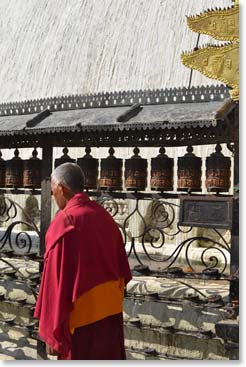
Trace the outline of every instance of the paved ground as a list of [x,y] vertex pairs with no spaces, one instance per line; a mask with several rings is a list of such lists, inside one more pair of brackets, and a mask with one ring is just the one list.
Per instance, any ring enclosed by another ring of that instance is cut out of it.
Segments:
[[37,360],[36,353],[36,341],[30,338],[27,338],[26,335],[17,328],[12,330],[7,330],[6,326],[0,325],[0,360]]

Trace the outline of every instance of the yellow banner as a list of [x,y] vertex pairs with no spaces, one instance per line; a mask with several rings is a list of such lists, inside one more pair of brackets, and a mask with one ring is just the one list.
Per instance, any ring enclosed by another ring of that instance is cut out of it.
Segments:
[[202,13],[198,15],[194,16],[187,17],[187,23],[189,27],[192,31],[200,33],[209,35],[219,40],[225,40],[232,41],[239,40],[239,4],[235,2],[235,6],[233,8],[214,10],[209,10]]
[[233,88],[238,88],[239,84],[239,44],[240,43],[236,42],[228,45],[218,46],[211,46],[205,47],[189,53],[183,53],[181,56],[182,63],[186,66],[193,69],[197,70],[208,77],[214,79],[219,80],[225,83],[229,86]]

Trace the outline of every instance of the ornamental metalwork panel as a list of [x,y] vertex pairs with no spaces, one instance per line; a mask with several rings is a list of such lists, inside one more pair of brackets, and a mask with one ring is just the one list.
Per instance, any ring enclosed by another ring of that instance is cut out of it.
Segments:
[[216,228],[212,228],[208,230],[197,230],[190,226],[183,227],[179,223],[179,200],[168,200],[160,194],[138,194],[131,193],[121,194],[121,200],[117,199],[116,194],[104,193],[96,199],[112,216],[116,221],[122,233],[131,265],[133,270],[146,275],[163,276],[176,276],[183,277],[188,276],[217,278],[223,276],[227,277],[229,273],[230,245],[230,236],[224,230],[220,231]]
[[[230,239],[225,231],[220,231],[216,228],[204,231],[198,231],[190,226],[181,226],[179,222],[179,202],[177,194],[169,194],[172,199],[168,199],[166,194],[101,192],[89,192],[90,196],[95,199],[110,213],[117,223],[121,231],[129,258],[133,269],[137,269],[148,274],[176,273],[180,276],[184,275],[183,267],[191,274],[195,273],[204,276],[204,272],[216,277],[223,274],[228,274],[228,266],[230,251]],[[0,240],[0,250],[2,255],[13,256],[25,256],[29,259],[38,257],[40,231],[34,220],[18,203],[5,196],[1,196],[0,205],[0,218],[2,230]],[[17,215],[19,211],[23,212],[20,220]],[[3,223],[8,223],[7,227],[3,229]],[[172,269],[175,265],[178,270]],[[26,230],[22,229],[24,224]],[[194,252],[197,252],[194,259]]]

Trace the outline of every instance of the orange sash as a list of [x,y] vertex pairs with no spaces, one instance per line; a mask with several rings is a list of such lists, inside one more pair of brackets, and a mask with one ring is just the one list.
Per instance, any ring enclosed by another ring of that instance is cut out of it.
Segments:
[[93,323],[111,315],[117,314],[121,312],[123,308],[124,288],[124,279],[122,278],[115,281],[109,281],[98,285],[91,289],[80,297],[74,302],[74,306],[73,310],[70,315],[70,323],[69,325],[71,334],[74,334],[74,329],[85,325]]

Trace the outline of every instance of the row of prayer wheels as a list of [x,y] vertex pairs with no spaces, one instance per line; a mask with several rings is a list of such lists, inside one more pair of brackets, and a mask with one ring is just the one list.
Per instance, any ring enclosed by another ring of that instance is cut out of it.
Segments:
[[[120,191],[123,187],[123,159],[115,157],[113,148],[109,148],[109,157],[101,159],[101,166],[100,177],[98,181],[99,169],[99,160],[91,156],[91,150],[88,146],[85,150],[86,154],[82,157],[76,160],[71,158],[68,154],[68,149],[64,147],[62,156],[55,160],[55,168],[61,164],[68,162],[76,162],[82,169],[85,175],[85,190],[98,189],[98,187],[102,190]],[[40,188],[41,184],[41,160],[37,158],[37,152],[34,148],[31,159],[27,160],[22,160],[19,156],[18,150],[16,148],[13,159],[5,161],[0,157],[0,187],[19,188],[17,187],[32,188]],[[231,164],[231,158],[223,156],[221,146],[217,144],[214,152],[210,156],[206,158],[206,177],[205,186],[209,192],[228,192],[230,188]],[[177,187],[178,191],[191,192],[197,192],[201,191],[202,163],[202,158],[196,156],[193,152],[193,148],[188,145],[186,154],[182,157],[178,157],[178,176]],[[157,157],[151,159],[151,175],[150,184],[151,190],[164,191],[173,191],[174,183],[174,159],[169,157],[165,153],[165,148],[161,147]],[[147,188],[148,168],[147,159],[142,158],[139,154],[139,148],[133,148],[134,155],[130,158],[125,160],[124,182],[126,190],[135,191],[143,191]]]
[[[91,149],[87,147],[85,150],[86,153],[84,157],[78,158],[76,163],[81,167],[85,175],[85,189],[97,189],[99,186],[101,190],[121,191],[123,187],[123,159],[115,157],[113,148],[109,148],[109,157],[101,159],[101,169],[99,182],[98,183],[99,165],[99,160],[91,156]],[[231,159],[223,155],[219,143],[214,150],[216,151],[206,158],[206,187],[209,192],[228,192],[231,184],[230,180],[231,172]],[[196,156],[193,152],[193,148],[188,145],[186,154],[182,157],[178,157],[178,191],[195,192],[201,191],[202,162],[202,158]],[[151,190],[162,191],[173,191],[174,187],[174,159],[169,157],[165,153],[165,148],[161,147],[157,156],[151,159],[151,175],[150,184]],[[124,174],[126,190],[133,191],[143,191],[147,188],[148,168],[148,162],[139,155],[139,148],[133,148],[134,155],[130,158],[125,160],[125,170]],[[55,167],[65,162],[74,162],[76,161],[68,156],[68,151],[65,147],[63,151],[64,155],[60,158],[55,160]]]
[[18,149],[15,149],[14,156],[12,159],[6,161],[2,159],[2,154],[0,151],[0,187],[13,188],[20,188],[22,187],[31,189],[40,188],[41,186],[41,170],[42,162],[37,156],[38,154],[36,149],[33,150],[32,156],[30,159],[24,160],[19,157],[19,153]]

